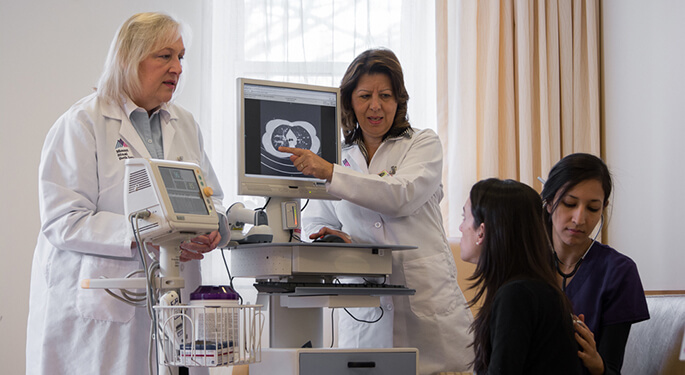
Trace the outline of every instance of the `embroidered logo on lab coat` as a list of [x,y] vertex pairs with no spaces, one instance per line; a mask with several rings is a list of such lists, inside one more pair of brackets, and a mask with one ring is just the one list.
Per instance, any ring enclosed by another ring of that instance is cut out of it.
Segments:
[[129,159],[133,158],[132,152],[130,150],[129,146],[120,138],[117,142],[115,147],[115,151],[119,160]]

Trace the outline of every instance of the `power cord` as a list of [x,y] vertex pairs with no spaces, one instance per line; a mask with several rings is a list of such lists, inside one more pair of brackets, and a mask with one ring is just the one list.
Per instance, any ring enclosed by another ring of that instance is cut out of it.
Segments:
[[[358,322],[371,324],[379,322],[382,318],[384,314],[384,311],[381,305],[379,308],[381,313],[379,317],[377,319],[373,320],[366,320],[360,319],[354,316],[347,308],[343,308],[344,311],[353,319]],[[333,282],[340,284],[340,280],[336,278]],[[368,280],[364,279],[365,283],[370,283]],[[385,282],[385,276],[384,278],[383,285]]]
[[270,202],[271,198],[272,197],[268,197],[263,207],[260,209],[258,209],[262,211],[266,210],[267,207]]
[[384,312],[383,308],[379,306],[380,311],[380,315],[377,319],[373,320],[366,320],[360,319],[356,317],[345,308],[343,308],[346,313],[353,319],[358,322],[371,324],[379,322],[382,318],[384,314]]
[[150,338],[148,344],[148,370],[150,374],[154,374],[152,356],[154,355],[154,362],[156,365],[156,373],[159,374],[158,343],[158,338],[155,330],[158,326],[156,314],[154,314],[153,307],[155,304],[155,299],[152,279],[153,280],[154,274],[159,267],[159,263],[154,256],[150,257],[154,260],[148,268],[146,257],[143,252],[154,255],[148,251],[144,241],[140,241],[139,218],[148,218],[151,214],[148,210],[135,212],[129,216],[133,231],[137,249],[143,266],[143,272],[145,272],[146,286],[146,305],[148,314],[151,319],[152,323],[150,327]]
[[228,276],[230,289],[231,288],[238,296],[240,301],[241,306],[243,303],[243,298],[241,294],[234,288],[233,283],[233,278],[231,275],[230,270],[228,266],[224,252],[225,248],[221,248],[221,253],[224,265]]

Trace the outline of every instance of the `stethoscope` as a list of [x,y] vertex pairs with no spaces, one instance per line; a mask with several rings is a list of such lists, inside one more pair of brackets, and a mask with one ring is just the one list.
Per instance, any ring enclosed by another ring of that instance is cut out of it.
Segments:
[[573,270],[569,273],[564,273],[561,269],[559,265],[560,263],[563,264],[559,259],[557,254],[555,250],[553,250],[555,262],[555,266],[558,274],[562,276],[562,291],[566,291],[567,285],[567,280],[575,275],[584,259],[596,241],[597,237],[601,232],[604,222],[604,218],[603,213],[600,218],[600,224],[599,228],[594,236],[590,245],[586,251],[580,259],[576,263]]

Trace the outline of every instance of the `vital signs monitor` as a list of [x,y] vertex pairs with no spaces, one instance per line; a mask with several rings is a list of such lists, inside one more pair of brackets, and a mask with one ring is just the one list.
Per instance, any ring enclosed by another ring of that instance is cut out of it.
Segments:
[[125,187],[125,211],[127,216],[139,213],[138,232],[140,237],[152,242],[163,242],[184,236],[203,234],[218,229],[218,216],[211,198],[213,191],[208,185],[199,167],[196,164],[164,160],[135,158],[126,160]]

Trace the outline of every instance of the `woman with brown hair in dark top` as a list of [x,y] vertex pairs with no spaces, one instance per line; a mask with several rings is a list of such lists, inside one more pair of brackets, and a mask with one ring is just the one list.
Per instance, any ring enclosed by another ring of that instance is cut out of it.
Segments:
[[574,329],[570,304],[558,285],[552,268],[553,260],[549,242],[542,220],[542,200],[535,190],[522,183],[511,180],[487,179],[477,183],[472,187],[469,198],[464,205],[461,246],[461,259],[478,265],[470,280],[475,281],[476,295],[470,303],[475,304],[482,299],[483,303],[473,323],[475,356],[474,371],[478,374],[554,374],[559,375],[580,373],[580,361],[577,355],[578,346],[574,338]]

